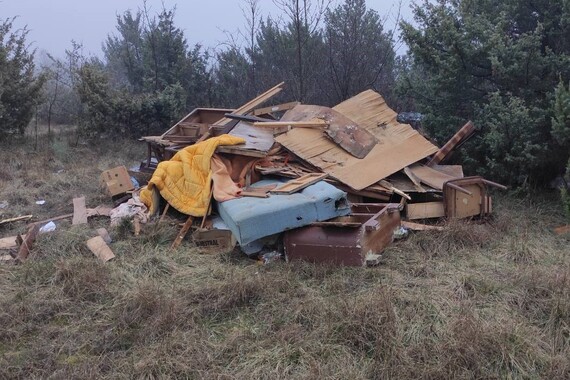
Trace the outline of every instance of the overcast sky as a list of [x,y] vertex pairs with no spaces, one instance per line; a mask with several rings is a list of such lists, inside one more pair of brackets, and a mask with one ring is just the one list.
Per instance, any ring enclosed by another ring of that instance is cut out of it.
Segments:
[[[129,9],[135,11],[143,5],[143,0],[0,0],[0,19],[17,16],[16,24],[18,28],[27,25],[30,31],[28,39],[38,51],[45,50],[56,56],[62,56],[66,48],[70,47],[72,39],[83,44],[85,54],[102,55],[101,46],[107,35],[115,32],[116,16]],[[160,11],[163,2],[167,9],[176,6],[175,24],[183,30],[190,46],[198,43],[209,48],[214,48],[229,40],[228,33],[234,36],[238,35],[237,31],[245,25],[244,18],[240,6],[244,2],[240,0],[146,0],[151,11]],[[367,0],[367,6],[379,12],[380,16],[391,15],[386,24],[388,29],[393,29],[399,0]],[[260,0],[262,14],[278,18],[281,12],[271,0]],[[407,20],[411,19],[410,0],[402,0],[401,17]]]

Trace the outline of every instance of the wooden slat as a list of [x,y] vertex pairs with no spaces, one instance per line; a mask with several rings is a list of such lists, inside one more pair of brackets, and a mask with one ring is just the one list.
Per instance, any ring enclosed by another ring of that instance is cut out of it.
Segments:
[[300,102],[294,101],[295,102],[290,102],[273,106],[266,107],[253,110],[253,115],[257,116],[269,114],[275,112],[285,111],[291,109],[296,106],[300,104]]
[[0,225],[9,223],[14,222],[26,220],[32,219],[31,218],[34,216],[30,214],[31,215],[27,215],[16,217],[5,219],[0,221]]
[[430,231],[428,230],[443,231],[445,227],[438,226],[428,225],[417,223],[406,221],[402,221],[401,223],[402,227],[415,231]]
[[433,166],[445,160],[458,144],[470,137],[475,131],[475,125],[470,121],[469,121],[440,149],[439,149],[428,163],[427,166]]
[[329,175],[321,173],[310,173],[279,186],[271,191],[271,193],[278,194],[292,194],[303,189],[324,179]]
[[329,124],[323,120],[316,119],[318,120],[304,121],[281,121],[259,122],[254,122],[253,125],[257,127],[276,128],[288,127],[295,128],[297,127],[302,128],[326,128]]
[[194,219],[191,215],[188,218],[182,227],[179,233],[171,246],[171,249],[175,249],[179,246],[191,227]]
[[445,182],[452,180],[456,178],[444,173],[429,167],[417,164],[416,164],[409,167],[410,170],[416,178],[417,178],[423,183],[437,190],[442,190]]

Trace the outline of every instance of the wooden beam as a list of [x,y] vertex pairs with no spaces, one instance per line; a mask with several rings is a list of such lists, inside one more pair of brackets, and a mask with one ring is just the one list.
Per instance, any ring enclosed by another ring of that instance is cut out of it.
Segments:
[[19,248],[17,258],[18,262],[23,262],[27,259],[39,232],[40,226],[36,224],[32,224],[24,238],[22,238],[22,242]]
[[470,137],[476,130],[474,124],[469,120],[440,150],[435,153],[431,160],[428,162],[427,166],[433,166],[445,160],[454,149],[463,141]]
[[258,122],[254,122],[253,125],[257,127],[278,128],[284,127],[297,128],[325,128],[330,125],[325,120],[315,119],[310,121],[272,121]]
[[194,219],[194,217],[190,215],[182,227],[179,233],[171,246],[171,250],[175,249],[179,246],[191,227]]
[[311,173],[302,176],[296,179],[290,181],[281,185],[270,191],[271,193],[278,194],[286,194],[286,195],[295,193],[328,177],[328,174],[324,173]]
[[417,223],[406,221],[402,221],[401,223],[402,227],[415,231],[424,231],[428,230],[443,231],[445,227],[429,225]]
[[19,221],[32,219],[31,218],[34,216],[30,214],[31,215],[26,215],[2,220],[0,221],[0,225],[4,224]]
[[292,102],[290,102],[268,107],[260,108],[253,110],[253,115],[256,116],[269,114],[275,112],[285,111],[291,109],[300,104],[300,102],[296,101]]

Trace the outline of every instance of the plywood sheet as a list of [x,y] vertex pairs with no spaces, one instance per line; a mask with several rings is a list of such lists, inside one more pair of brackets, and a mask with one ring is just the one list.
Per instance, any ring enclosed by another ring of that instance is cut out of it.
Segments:
[[435,189],[439,190],[443,190],[443,184],[448,181],[458,178],[458,177],[451,176],[442,172],[423,165],[416,164],[411,166],[410,167],[411,172],[423,183]]
[[273,131],[267,128],[253,126],[251,123],[241,121],[235,126],[229,134],[238,137],[245,139],[246,143],[234,147],[235,149],[242,150],[254,150],[263,152],[267,152],[274,144]]
[[[320,131],[307,129],[294,129],[276,138],[278,142],[297,155],[330,175],[334,178],[355,190],[361,190],[414,163],[436,152],[438,148],[426,139],[409,125],[396,123],[396,113],[388,107],[380,95],[372,91],[366,91],[332,108],[366,129],[380,141],[365,158],[361,159],[352,156],[325,137]],[[305,107],[297,106],[285,114],[281,120],[305,120],[316,116],[318,111]]]

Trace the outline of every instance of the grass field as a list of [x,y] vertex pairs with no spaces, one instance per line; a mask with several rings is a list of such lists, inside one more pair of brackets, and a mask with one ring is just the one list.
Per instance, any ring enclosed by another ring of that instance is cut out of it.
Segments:
[[[41,235],[28,261],[22,265],[0,264],[0,378],[236,378],[298,379],[440,378],[570,378],[570,239],[554,235],[551,228],[566,223],[556,199],[495,196],[496,217],[486,223],[453,222],[445,232],[420,232],[390,246],[378,267],[363,269],[335,268],[305,264],[278,262],[263,267],[237,253],[204,254],[187,242],[173,253],[168,248],[176,232],[174,225],[145,225],[141,236],[135,237],[128,222],[111,231],[116,260],[101,265],[83,243],[94,235],[94,227],[106,226],[106,219],[91,220],[88,226],[71,226],[70,221],[62,221],[55,232]],[[132,165],[144,157],[145,147],[138,142],[101,140],[94,144],[73,146],[60,135],[50,144],[43,139],[36,153],[32,141],[22,140],[1,145],[0,202],[7,201],[10,207],[0,210],[4,215],[33,214],[37,220],[72,212],[71,198],[84,194],[89,208],[110,201],[98,188],[99,172],[119,164]],[[21,222],[0,228],[0,237],[26,231]],[[42,207],[34,203],[41,198],[47,201]]]

